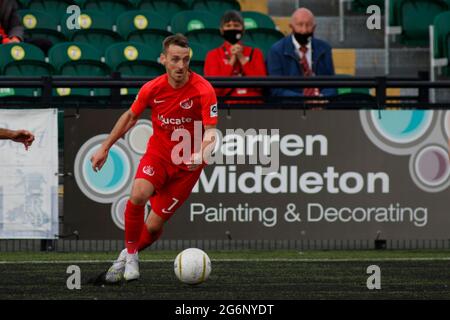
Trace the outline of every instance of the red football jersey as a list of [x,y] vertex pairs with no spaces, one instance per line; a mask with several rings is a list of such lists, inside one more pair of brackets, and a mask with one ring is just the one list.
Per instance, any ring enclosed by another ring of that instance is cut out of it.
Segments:
[[[210,83],[199,75],[191,71],[188,82],[182,87],[174,89],[168,82],[168,75],[164,74],[147,83],[141,88],[131,109],[136,115],[140,115],[146,108],[151,108],[151,117],[153,128],[153,134],[149,140],[147,147],[147,152],[161,157],[165,160],[173,163],[171,158],[172,150],[181,141],[172,141],[172,134],[175,130],[184,129],[188,131],[190,135],[192,148],[191,153],[200,151],[194,149],[194,145],[199,146],[200,143],[194,144],[195,133],[194,132],[194,123],[200,121],[203,126],[199,137],[203,137],[203,127],[209,125],[216,125],[218,120],[217,98],[214,90]],[[186,169],[185,165],[181,164],[181,167]]]

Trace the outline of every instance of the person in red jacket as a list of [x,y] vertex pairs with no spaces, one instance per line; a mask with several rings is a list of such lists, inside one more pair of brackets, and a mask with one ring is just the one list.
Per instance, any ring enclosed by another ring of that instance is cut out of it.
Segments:
[[[238,11],[231,10],[226,12],[221,19],[220,31],[225,40],[223,45],[208,52],[205,60],[204,71],[204,76],[222,76],[226,77],[241,76],[266,76],[267,73],[263,54],[261,50],[257,48],[246,46],[241,42],[244,31],[244,22],[242,16]],[[256,88],[216,88],[216,95],[222,97],[242,97],[263,96],[262,89]],[[245,103],[245,101],[232,100],[228,100],[229,103]]]

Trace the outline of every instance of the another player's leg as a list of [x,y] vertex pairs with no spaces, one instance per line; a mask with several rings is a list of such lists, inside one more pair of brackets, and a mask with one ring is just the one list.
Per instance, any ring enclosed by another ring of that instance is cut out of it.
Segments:
[[138,279],[140,275],[139,270],[138,245],[144,223],[144,214],[146,202],[153,193],[155,188],[150,182],[144,179],[136,179],[133,186],[130,198],[127,204],[124,216],[125,218],[125,234],[126,248],[120,254],[118,258],[109,269],[105,277],[106,281],[112,283],[120,281],[124,278],[125,280],[129,281]]

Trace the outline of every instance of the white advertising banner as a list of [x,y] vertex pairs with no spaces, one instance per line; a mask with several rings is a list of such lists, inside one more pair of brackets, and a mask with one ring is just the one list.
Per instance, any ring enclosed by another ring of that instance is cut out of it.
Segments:
[[56,239],[59,233],[58,222],[58,149],[57,109],[41,109],[31,110],[5,109],[0,111],[0,127],[14,130],[23,129],[30,131],[35,135],[35,140],[27,151],[22,143],[18,143],[10,140],[0,140],[0,238],[7,239]]

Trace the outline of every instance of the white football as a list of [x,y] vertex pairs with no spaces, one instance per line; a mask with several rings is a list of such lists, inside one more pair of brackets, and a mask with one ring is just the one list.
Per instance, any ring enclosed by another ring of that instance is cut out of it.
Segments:
[[191,284],[199,284],[207,280],[210,274],[211,270],[211,263],[210,259],[206,253],[200,249],[196,248],[188,248],[178,254],[174,262],[174,271],[179,280],[184,283]]

